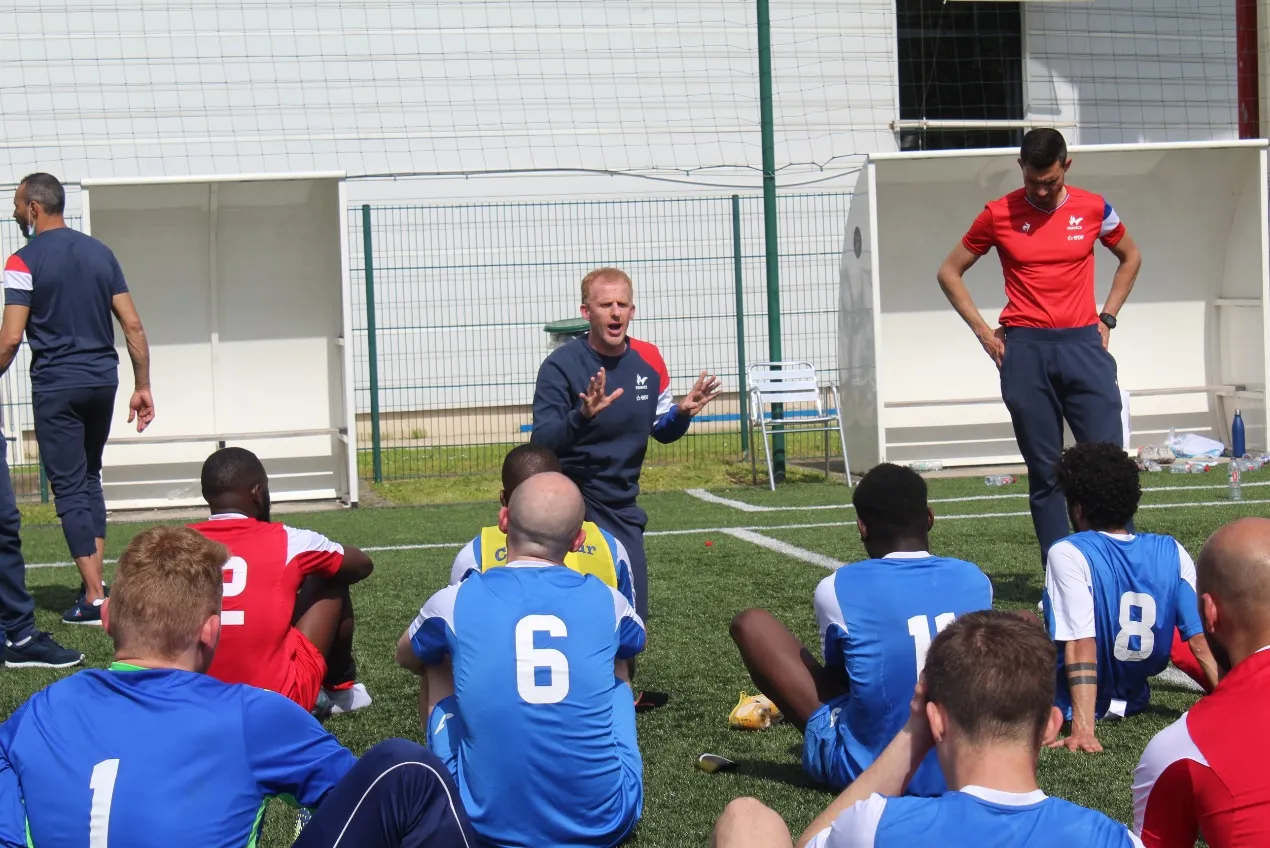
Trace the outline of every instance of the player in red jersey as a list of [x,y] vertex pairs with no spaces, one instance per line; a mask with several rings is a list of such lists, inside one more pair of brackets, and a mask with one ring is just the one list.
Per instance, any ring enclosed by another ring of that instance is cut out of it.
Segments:
[[1270,700],[1270,519],[1244,518],[1217,530],[1204,546],[1197,564],[1197,589],[1200,611],[1209,645],[1223,676],[1212,694],[1200,699],[1188,713],[1156,736],[1145,749],[1134,777],[1135,828],[1147,848],[1191,848],[1201,834],[1211,848],[1250,848],[1270,845]]
[[267,473],[257,456],[244,448],[228,447],[213,453],[204,463],[201,475],[202,493],[210,508],[211,519],[192,528],[229,548],[232,557],[226,564],[221,639],[208,674],[227,683],[244,683],[280,693],[313,712],[324,694],[321,712],[344,712],[370,705],[364,685],[358,684],[352,653],[353,615],[348,586],[367,577],[374,568],[368,555],[356,548],[335,543],[315,532],[271,522]]
[[[1071,163],[1063,136],[1055,129],[1037,128],[1025,134],[1019,160],[1025,187],[987,204],[960,243],[950,253],[939,270],[938,281],[948,299],[1000,370],[1002,397],[1010,413],[1018,445],[1028,469],[1031,512],[1043,562],[1051,546],[1069,534],[1065,500],[1054,470],[1063,447],[1063,423],[1065,418],[1078,442],[1122,442],[1121,399],[1116,380],[1116,363],[1106,349],[1119,312],[1134,285],[1142,258],[1113,208],[1103,197],[1064,183]],[[995,331],[983,318],[968,291],[962,276],[994,246],[1003,270],[1007,302]],[[1101,313],[1097,311],[1094,290],[1094,244],[1105,245],[1120,262]]]

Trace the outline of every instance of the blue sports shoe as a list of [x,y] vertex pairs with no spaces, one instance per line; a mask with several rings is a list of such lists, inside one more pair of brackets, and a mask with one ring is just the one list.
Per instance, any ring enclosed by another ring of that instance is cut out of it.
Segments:
[[16,645],[11,642],[6,642],[4,653],[4,665],[9,668],[33,667],[48,668],[68,668],[79,664],[85,658],[82,653],[63,647],[53,639],[49,633],[40,631],[35,633],[21,645]]
[[77,625],[93,625],[98,626],[102,625],[101,614],[101,606],[89,603],[82,598],[76,600],[75,604],[63,614],[62,619],[63,623]]

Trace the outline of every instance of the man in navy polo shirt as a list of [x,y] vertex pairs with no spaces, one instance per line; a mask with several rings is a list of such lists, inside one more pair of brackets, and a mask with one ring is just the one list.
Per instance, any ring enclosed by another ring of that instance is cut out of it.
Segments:
[[719,393],[720,380],[702,371],[690,392],[676,405],[671,392],[669,373],[655,345],[627,337],[627,329],[634,314],[633,287],[629,276],[617,268],[601,268],[588,273],[581,283],[581,313],[590,323],[589,333],[554,350],[539,368],[534,396],[532,442],[551,449],[559,459],[565,474],[579,486],[586,504],[586,518],[619,539],[629,554],[638,614],[648,621],[647,563],[642,539],[648,516],[636,503],[639,479],[649,435],[663,443],[672,443],[687,433],[692,418]]
[[25,331],[31,350],[30,371],[37,442],[70,552],[84,580],[84,593],[62,617],[65,623],[101,625],[100,606],[104,598],[103,567],[106,514],[101,478],[102,455],[109,433],[118,381],[118,361],[111,318],[112,312],[122,326],[135,377],[135,390],[129,402],[129,420],[142,432],[154,418],[147,339],[117,260],[110,249],[92,237],[68,228],[63,218],[65,193],[60,181],[47,173],[27,175],[14,193],[15,218],[30,241],[7,260],[4,270],[5,309],[0,331],[0,374],[10,367]]

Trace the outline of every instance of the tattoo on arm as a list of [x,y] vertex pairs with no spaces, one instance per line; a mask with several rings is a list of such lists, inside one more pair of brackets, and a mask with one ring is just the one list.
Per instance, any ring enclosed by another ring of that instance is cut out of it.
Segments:
[[1067,678],[1070,686],[1090,685],[1097,685],[1098,679],[1096,675],[1071,675]]

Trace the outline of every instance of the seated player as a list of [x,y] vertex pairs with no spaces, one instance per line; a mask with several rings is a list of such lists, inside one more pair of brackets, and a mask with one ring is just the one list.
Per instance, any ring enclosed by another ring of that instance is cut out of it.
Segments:
[[[951,846],[988,848],[1142,848],[1126,827],[1100,813],[1045,794],[1038,788],[1036,769],[1041,746],[1056,736],[1063,719],[1053,704],[1055,648],[1036,619],[990,610],[963,615],[932,640],[921,683],[912,694],[905,725],[874,763],[810,825],[798,842],[799,848],[908,848],[912,846]],[[712,845],[721,848],[790,848],[791,838],[780,817],[753,799],[739,799],[727,808],[717,825]],[[950,790],[939,798],[900,797],[915,764],[933,747]]]
[[[905,723],[907,703],[920,674],[931,639],[958,616],[992,606],[991,582],[973,563],[930,555],[929,532],[935,519],[928,506],[926,482],[912,469],[885,463],[867,472],[853,493],[859,534],[870,559],[841,567],[817,586],[814,599],[825,665],[821,665],[785,626],[764,609],[746,610],[736,616],[730,630],[753,681],[787,719],[804,733],[803,765],[809,776],[838,789],[857,779]],[[914,794],[938,795],[946,788],[933,755],[922,765],[908,789]],[[745,701],[734,710],[733,723],[744,725]]]
[[1078,532],[1052,545],[1047,558],[1044,611],[1049,634],[1059,644],[1057,704],[1071,723],[1070,735],[1055,744],[1069,749],[1096,752],[1102,750],[1095,733],[1095,718],[1132,716],[1146,708],[1150,700],[1149,678],[1163,671],[1169,661],[1174,629],[1179,629],[1212,682],[1216,682],[1216,668],[1203,636],[1194,590],[1195,570],[1191,558],[1176,540],[1168,536],[1127,533],[1125,528],[1135,514],[1141,494],[1138,468],[1120,446],[1109,443],[1083,443],[1062,452],[1056,475],[1064,492],[1072,525]]
[[281,695],[246,686],[225,684],[206,675],[222,631],[221,605],[226,548],[184,527],[155,527],[136,536],[120,559],[111,596],[103,606],[104,626],[114,645],[114,663],[106,670],[85,670],[37,692],[0,726],[0,846],[93,846],[236,848],[258,844],[268,798],[285,795],[316,811],[295,845],[299,848],[414,846],[457,848],[476,844],[471,825],[456,798],[456,787],[434,754],[400,738],[379,743],[358,760],[305,711]]
[[[549,472],[563,473],[556,455],[543,446],[527,443],[513,448],[506,456],[502,465],[501,507],[496,525],[486,527],[459,552],[453,563],[450,582],[455,585],[474,572],[480,572],[507,564],[507,509],[511,496],[521,483],[538,473]],[[593,574],[605,584],[618,590],[634,608],[636,603],[628,556],[623,545],[612,534],[589,521],[582,523],[586,538],[580,546],[566,555],[563,564],[582,574]]]
[[1237,848],[1270,845],[1270,649],[1270,544],[1270,520],[1246,517],[1216,531],[1199,554],[1196,583],[1204,629],[1223,678],[1212,694],[1199,700],[1190,711],[1154,737],[1145,750],[1133,779],[1135,827],[1147,848],[1191,848],[1201,835],[1211,848]]
[[615,846],[632,832],[642,812],[642,760],[637,744],[632,693],[619,660],[635,656],[646,644],[643,622],[618,590],[561,565],[583,537],[584,504],[577,486],[558,472],[536,474],[516,488],[508,507],[508,565],[473,575],[432,595],[398,643],[397,662],[420,676],[429,747],[450,767],[477,832],[488,843],[506,846]]
[[346,712],[368,706],[371,700],[363,684],[356,683],[356,670],[352,653],[353,615],[348,586],[368,577],[374,567],[366,554],[351,546],[342,546],[312,531],[271,522],[267,472],[256,455],[242,448],[230,447],[215,451],[202,465],[202,493],[211,510],[210,520],[191,526],[202,534],[227,546],[233,555],[225,566],[224,632],[209,674],[228,683],[244,683],[281,693],[307,709],[321,714]]

